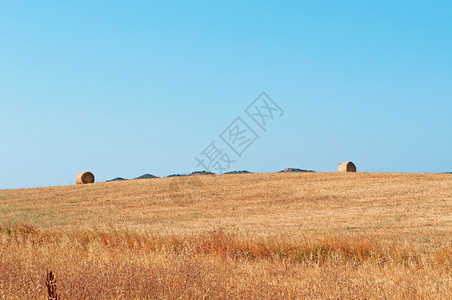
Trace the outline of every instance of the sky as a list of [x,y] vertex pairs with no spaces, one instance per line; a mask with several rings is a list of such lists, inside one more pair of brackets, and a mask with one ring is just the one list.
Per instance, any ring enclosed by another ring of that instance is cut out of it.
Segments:
[[[0,189],[21,188],[73,184],[77,173],[91,170],[99,182],[116,177],[132,178],[148,173],[160,176],[203,169],[195,158],[203,159],[205,166],[214,157],[227,171],[244,169],[255,172],[274,172],[289,167],[334,173],[339,162],[351,160],[362,172],[452,172],[452,1],[45,1],[0,1]],[[260,109],[261,115],[246,114],[247,107]],[[238,156],[233,147],[247,148]],[[257,123],[266,121],[264,129]]]

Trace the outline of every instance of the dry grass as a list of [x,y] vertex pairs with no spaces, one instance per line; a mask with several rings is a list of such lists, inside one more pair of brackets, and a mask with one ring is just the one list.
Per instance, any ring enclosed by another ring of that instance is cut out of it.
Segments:
[[161,298],[165,299],[222,298],[426,298],[446,299],[452,296],[452,176],[431,174],[313,173],[304,174],[282,173],[276,174],[248,174],[199,177],[203,188],[184,183],[177,191],[169,190],[171,178],[46,188],[0,191],[0,298],[45,298],[47,294],[45,283],[46,270],[51,269],[58,276],[58,295],[63,299],[116,299]]

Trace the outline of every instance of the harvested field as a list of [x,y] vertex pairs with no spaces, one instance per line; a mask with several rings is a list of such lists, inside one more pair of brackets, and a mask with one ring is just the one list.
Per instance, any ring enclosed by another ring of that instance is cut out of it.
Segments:
[[219,176],[197,176],[195,181],[179,181],[175,188],[173,178],[166,178],[30,189],[0,191],[0,298],[42,298],[46,296],[45,278],[48,268],[57,275],[58,292],[64,299],[141,298],[281,298],[451,298],[452,291],[452,176],[446,174],[334,173],[277,173],[273,174],[242,174]]

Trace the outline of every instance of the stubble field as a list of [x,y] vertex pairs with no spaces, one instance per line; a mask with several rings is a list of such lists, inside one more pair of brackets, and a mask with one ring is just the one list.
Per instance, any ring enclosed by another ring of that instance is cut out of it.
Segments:
[[45,299],[48,293],[44,282],[47,270],[52,270],[57,275],[57,290],[62,299],[154,299],[281,298],[290,299],[321,298],[336,299],[417,298],[452,299],[452,174],[436,174],[354,173],[350,174],[324,173],[269,173],[151,179],[43,188],[0,191],[0,297],[8,299]]

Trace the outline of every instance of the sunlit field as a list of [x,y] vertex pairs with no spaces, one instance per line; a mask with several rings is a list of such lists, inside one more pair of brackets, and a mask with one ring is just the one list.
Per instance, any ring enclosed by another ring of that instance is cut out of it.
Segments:
[[150,299],[285,298],[392,299],[421,298],[452,299],[452,174],[338,173],[272,173],[260,174],[217,175],[140,180],[42,188],[0,191],[0,297],[10,299],[44,299],[48,296],[45,281],[47,269],[56,273],[58,295],[63,299]]

